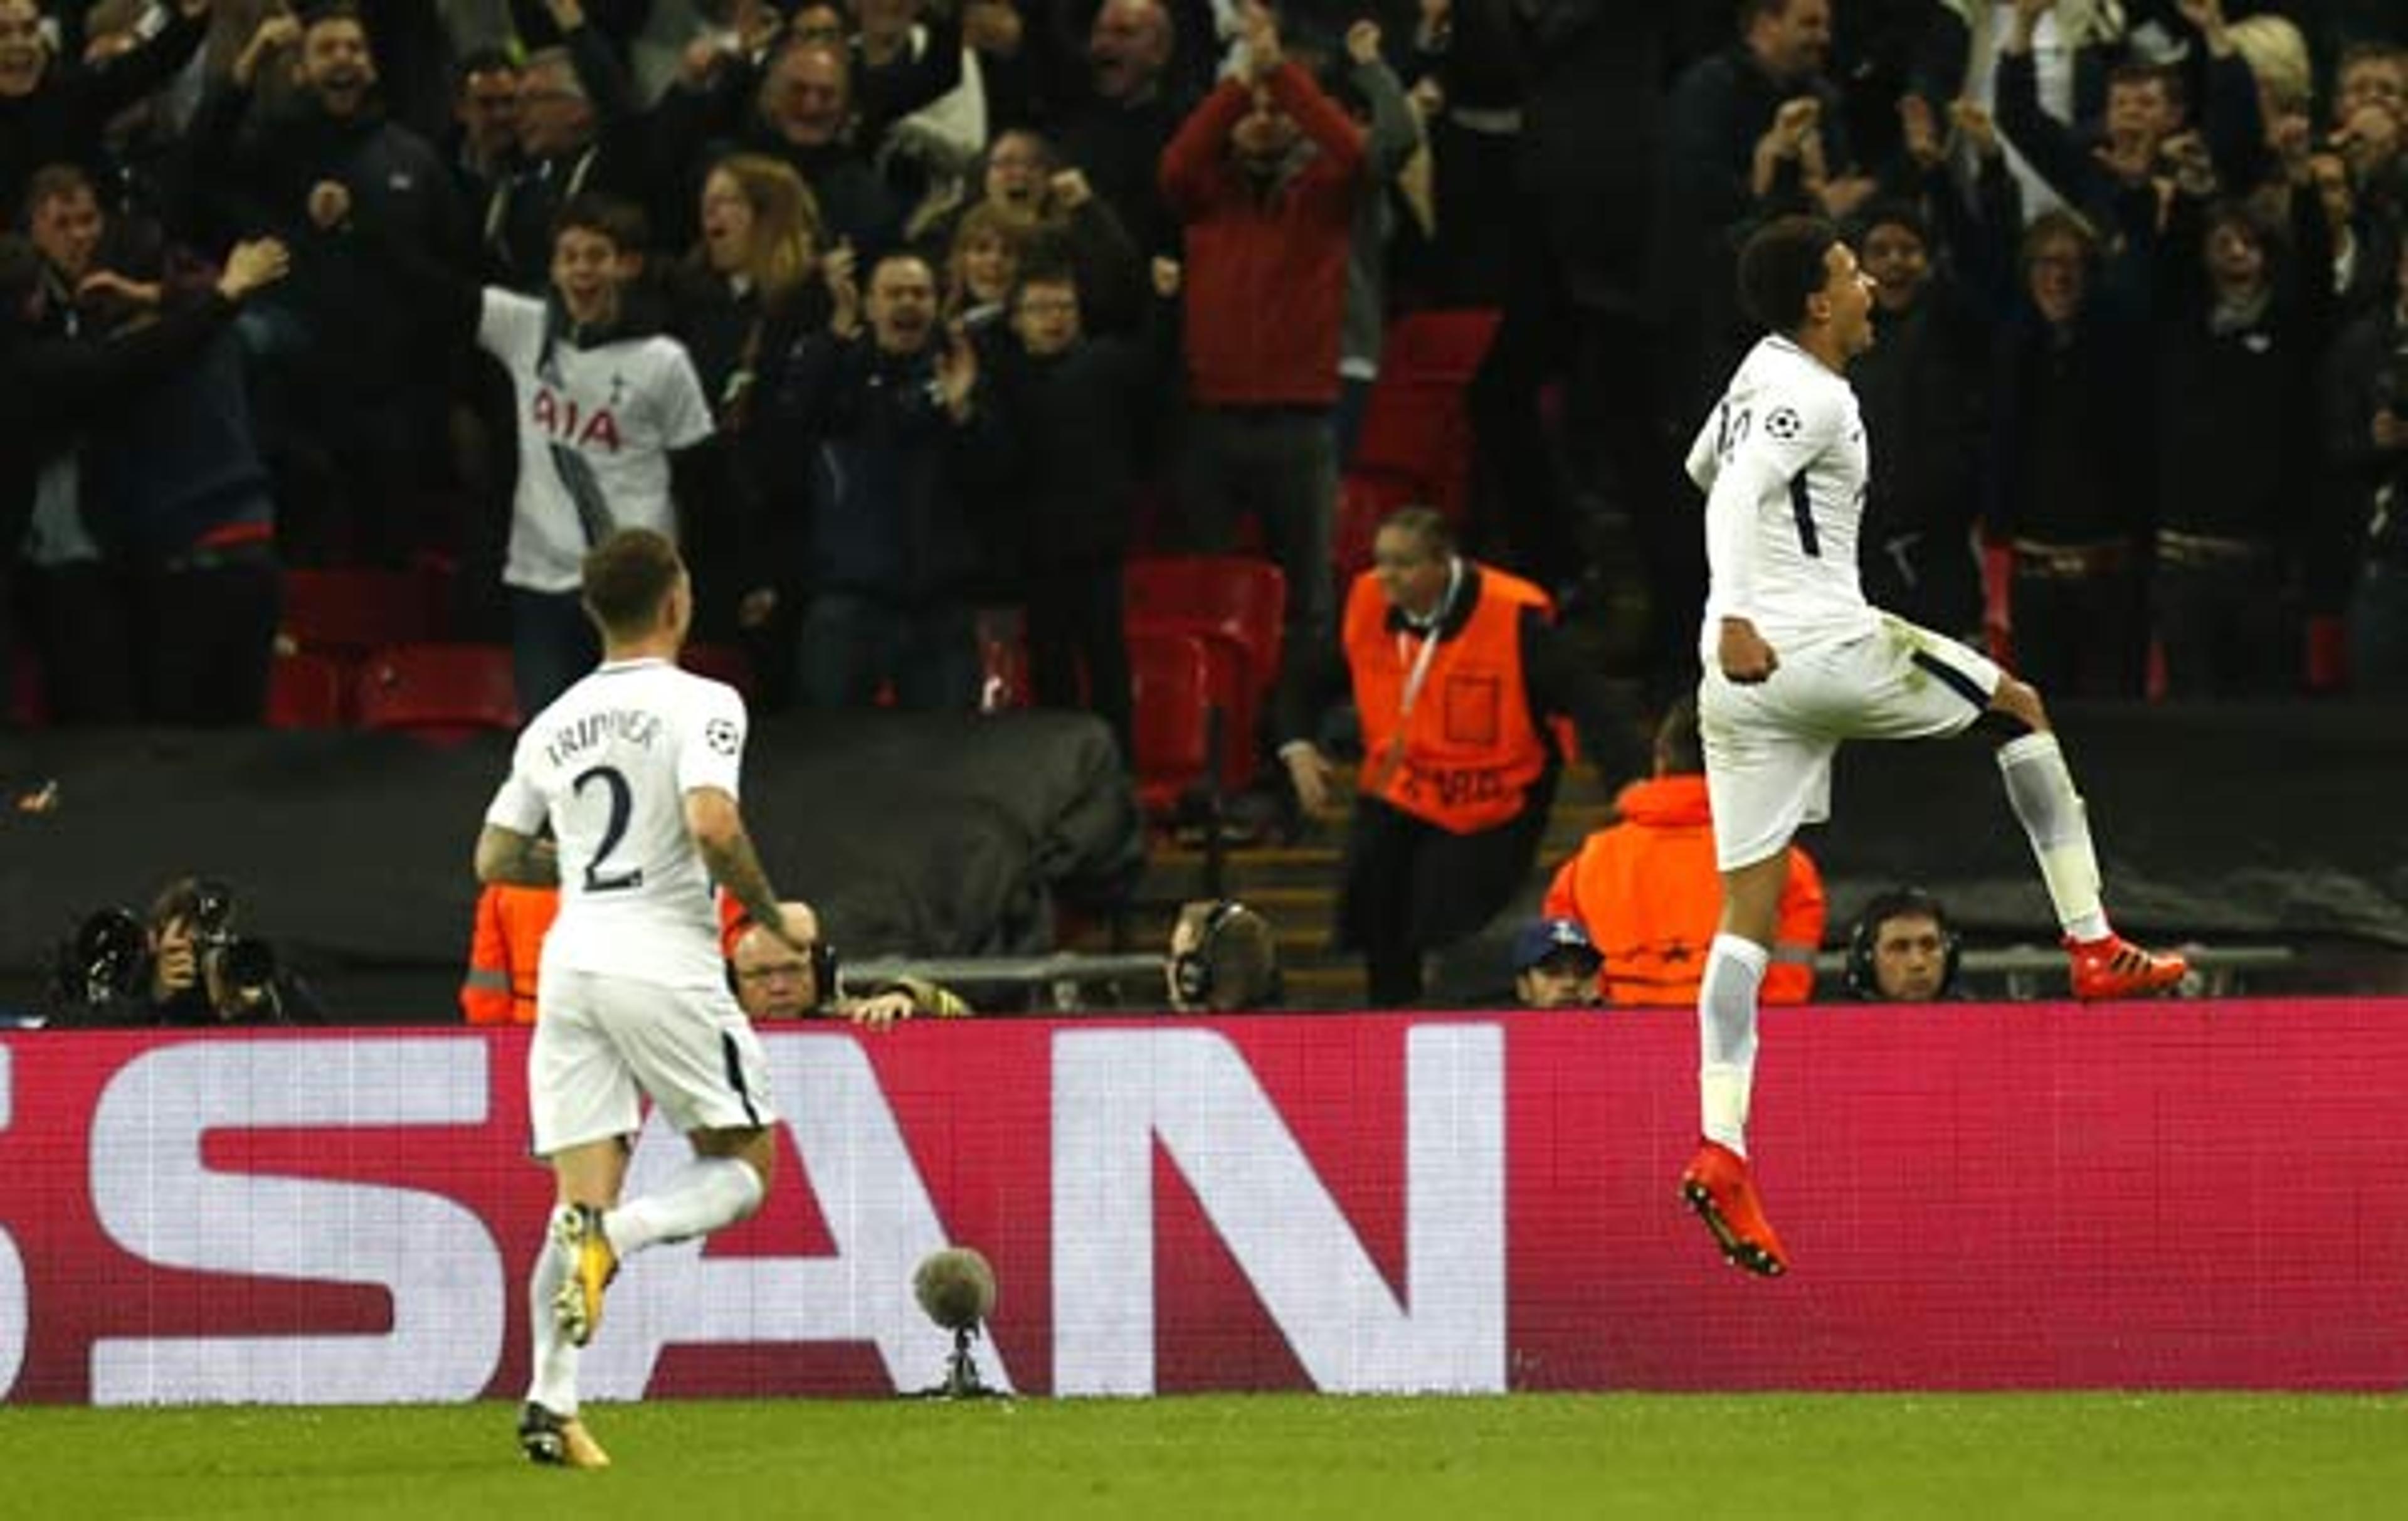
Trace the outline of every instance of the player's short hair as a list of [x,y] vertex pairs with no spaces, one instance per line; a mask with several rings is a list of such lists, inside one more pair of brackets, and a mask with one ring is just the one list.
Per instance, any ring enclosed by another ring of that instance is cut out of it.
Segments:
[[585,610],[607,636],[628,639],[648,632],[657,618],[663,602],[685,570],[676,547],[665,535],[646,528],[620,528],[585,554],[581,568],[581,595]]
[[1794,215],[1777,218],[1753,234],[1741,251],[1738,268],[1739,294],[1746,312],[1762,326],[1778,333],[1794,334],[1804,325],[1809,298],[1825,288],[1828,280],[1828,252],[1841,241],[1836,226],[1824,218]]
[[1383,520],[1379,528],[1410,534],[1417,539],[1430,558],[1442,558],[1455,552],[1456,540],[1453,526],[1444,515],[1435,509],[1425,506],[1409,506],[1398,509]]

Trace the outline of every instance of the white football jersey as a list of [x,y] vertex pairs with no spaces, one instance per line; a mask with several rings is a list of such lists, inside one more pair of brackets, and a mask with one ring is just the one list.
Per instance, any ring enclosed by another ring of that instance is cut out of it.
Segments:
[[1706,530],[1711,583],[1699,649],[1709,662],[1715,657],[1721,617],[1746,616],[1777,653],[1784,644],[1862,635],[1877,626],[1878,615],[1862,595],[1856,547],[1870,466],[1856,396],[1847,381],[1784,336],[1760,339],[1736,370],[1724,397],[1704,423],[1687,457],[1687,473],[1706,493]]
[[528,724],[517,741],[511,771],[487,811],[486,822],[534,836],[548,818],[557,842],[562,896],[560,912],[543,945],[542,966],[626,976],[667,986],[723,987],[724,978],[712,882],[685,822],[684,795],[709,786],[737,796],[748,714],[736,690],[654,658],[606,663],[578,682]]
[[547,309],[542,301],[491,288],[483,292],[479,340],[510,373],[518,416],[519,474],[503,581],[540,593],[577,590],[583,555],[599,535],[590,535],[580,514],[579,496],[585,494],[614,527],[644,527],[677,538],[668,453],[699,442],[713,432],[709,404],[685,348],[671,337],[647,335],[584,348],[557,341],[545,360]]

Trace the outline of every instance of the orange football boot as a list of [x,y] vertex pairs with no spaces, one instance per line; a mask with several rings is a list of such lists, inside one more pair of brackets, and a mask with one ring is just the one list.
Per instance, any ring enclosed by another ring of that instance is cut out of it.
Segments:
[[1788,1256],[1763,1213],[1743,1157],[1717,1142],[1703,1141],[1681,1177],[1683,1198],[1707,1227],[1726,1258],[1734,1265],[1758,1276],[1778,1277],[1787,1270]]
[[2158,992],[2176,985],[2187,972],[2187,961],[2180,954],[2149,952],[2112,933],[2099,940],[2084,942],[2069,939],[2064,942],[2070,957],[2070,977],[2072,995],[2083,1001],[2117,998]]

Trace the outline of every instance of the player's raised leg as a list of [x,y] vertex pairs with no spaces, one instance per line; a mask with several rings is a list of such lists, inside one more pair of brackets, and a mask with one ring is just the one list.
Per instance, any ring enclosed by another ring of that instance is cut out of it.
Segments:
[[1983,726],[2014,734],[1996,753],[2010,805],[2027,833],[2063,931],[2074,997],[2087,1001],[2161,991],[2179,983],[2188,969],[2182,955],[2146,951],[2113,932],[2103,908],[2100,875],[2085,807],[2035,689],[2013,677],[2004,677],[1994,694]]
[[1701,1144],[1682,1176],[1683,1198],[1703,1221],[1727,1260],[1750,1272],[1774,1277],[1787,1270],[1787,1255],[1763,1213],[1750,1177],[1745,1138],[1757,1042],[1758,995],[1776,932],[1780,897],[1788,870],[1785,846],[1766,858],[1722,871],[1723,911],[1699,989]]
[[689,1136],[696,1155],[660,1189],[632,1199],[597,1216],[596,1232],[611,1265],[653,1245],[707,1235],[752,1216],[767,1198],[774,1162],[773,1131],[762,1126],[695,1130]]

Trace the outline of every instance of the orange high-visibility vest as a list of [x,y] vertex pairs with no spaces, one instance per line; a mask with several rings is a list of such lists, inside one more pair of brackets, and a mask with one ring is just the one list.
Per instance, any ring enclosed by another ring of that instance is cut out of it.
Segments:
[[471,1025],[534,1024],[536,1017],[536,997],[540,949],[559,909],[559,889],[495,883],[484,887],[477,905],[468,969],[458,997],[465,1015]]
[[1402,710],[1411,673],[1422,653],[1423,635],[1388,628],[1389,605],[1371,572],[1359,575],[1351,590],[1341,628],[1367,753],[1359,775],[1359,790],[1452,833],[1467,834],[1498,827],[1521,814],[1528,788],[1544,773],[1549,752],[1528,706],[1519,632],[1522,610],[1552,606],[1538,587],[1500,570],[1466,564],[1477,572],[1477,598],[1461,631],[1438,642],[1409,715]]

